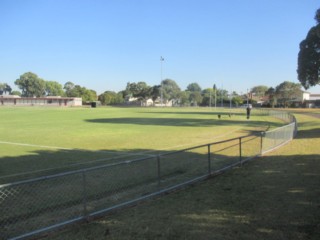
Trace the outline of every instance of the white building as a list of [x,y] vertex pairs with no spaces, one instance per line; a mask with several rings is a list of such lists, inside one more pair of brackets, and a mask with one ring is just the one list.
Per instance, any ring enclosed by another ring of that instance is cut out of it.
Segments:
[[304,103],[307,108],[320,107],[319,105],[320,103],[320,94],[312,94],[308,92],[303,92],[302,98],[302,102]]
[[7,95],[5,96],[0,96],[0,106],[70,106],[82,106],[82,98],[74,98],[55,96],[42,97],[38,98],[27,97],[23,97],[12,95]]
[[146,100],[139,100],[138,98],[127,96],[129,97],[126,97],[125,101],[127,105],[130,105],[135,106],[133,105],[140,106],[144,106],[149,107],[147,106],[164,107],[172,107],[174,101],[172,100],[169,101],[165,100],[164,99],[161,105],[161,100],[159,96],[154,102],[151,98],[150,98]]

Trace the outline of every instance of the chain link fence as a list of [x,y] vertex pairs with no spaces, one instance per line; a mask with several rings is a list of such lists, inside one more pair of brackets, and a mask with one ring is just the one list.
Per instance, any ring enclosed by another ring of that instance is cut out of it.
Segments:
[[156,155],[154,156],[79,170],[7,184],[0,185],[0,239],[24,239],[62,226],[91,218],[125,206],[134,204],[144,199],[150,198],[207,178],[212,175],[218,174],[228,169],[241,164],[263,153],[271,150],[291,140],[296,132],[296,120],[287,114],[270,111],[270,113],[288,122],[293,121],[288,125],[259,135],[252,135],[198,146],[174,152]]
[[286,125],[269,131],[263,132],[261,138],[262,142],[261,147],[261,154],[264,154],[275,149],[276,148],[280,147],[285,144],[296,136],[298,130],[297,127],[297,122],[295,117],[291,114],[283,111],[279,111],[269,110],[268,115],[272,116],[272,117],[280,119],[290,124]]

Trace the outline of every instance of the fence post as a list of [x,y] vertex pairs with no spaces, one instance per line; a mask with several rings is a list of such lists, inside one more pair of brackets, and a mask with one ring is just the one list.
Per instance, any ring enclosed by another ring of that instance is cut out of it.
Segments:
[[86,183],[86,171],[84,171],[86,170],[82,171],[82,177],[83,193],[83,217],[86,218],[87,218],[87,198]]
[[260,155],[264,154],[263,153],[263,140],[264,132],[261,132],[260,146]]
[[208,144],[208,174],[210,177],[211,173],[211,155],[210,144]]
[[157,158],[157,168],[158,182],[158,186],[160,186],[161,179],[160,164],[160,156],[158,153]]
[[240,166],[242,166],[242,139],[243,138],[239,137],[239,154]]

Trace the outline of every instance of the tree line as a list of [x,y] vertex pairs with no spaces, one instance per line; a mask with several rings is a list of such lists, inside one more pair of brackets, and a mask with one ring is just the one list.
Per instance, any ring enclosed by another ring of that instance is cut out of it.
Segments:
[[190,83],[185,90],[182,90],[174,80],[170,79],[165,79],[158,85],[150,86],[145,82],[128,82],[125,89],[119,92],[107,91],[99,95],[95,91],[70,82],[65,83],[63,86],[59,83],[55,81],[47,81],[37,76],[35,73],[28,72],[21,75],[14,83],[22,91],[12,91],[12,89],[7,83],[0,83],[0,95],[6,94],[17,95],[24,97],[40,97],[51,96],[74,97],[81,97],[84,103],[95,101],[100,101],[102,105],[119,105],[133,99],[137,102],[143,102],[149,99],[156,103],[172,101],[175,106],[219,106],[230,103],[234,106],[238,106],[248,101],[253,104],[259,99],[267,97],[270,106],[283,105],[288,106],[291,100],[300,97],[302,93],[301,84],[298,84],[286,81],[275,87],[275,88],[262,85],[255,86],[247,93],[228,92],[227,90],[217,88],[215,84],[209,88],[202,89],[198,83]]
[[47,81],[37,76],[37,74],[30,72],[22,74],[19,78],[14,81],[15,85],[22,91],[12,91],[12,88],[6,83],[0,83],[0,95],[7,94],[13,95],[17,95],[23,97],[43,97],[50,96],[73,97],[81,97],[84,102],[88,102],[97,100],[97,95],[96,91],[88,89],[79,85],[77,85],[71,82],[66,82],[63,87],[59,82],[53,81]]

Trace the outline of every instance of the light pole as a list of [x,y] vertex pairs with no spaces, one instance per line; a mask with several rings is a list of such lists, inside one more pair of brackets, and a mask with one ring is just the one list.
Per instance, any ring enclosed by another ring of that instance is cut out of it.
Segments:
[[217,98],[216,93],[216,85],[214,83],[213,88],[215,96],[215,110],[216,108],[216,103],[217,105],[216,96]]
[[221,95],[221,108],[223,108],[223,100],[224,94],[223,90],[223,86],[222,84]]
[[161,99],[161,108],[163,105],[163,90],[162,79],[162,75],[163,69],[162,64],[164,60],[164,59],[161,55],[160,59],[161,71],[161,84],[160,93],[161,97],[160,95]]
[[249,97],[248,88],[247,91],[247,108],[249,105],[248,106],[249,103]]

